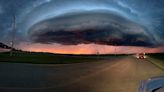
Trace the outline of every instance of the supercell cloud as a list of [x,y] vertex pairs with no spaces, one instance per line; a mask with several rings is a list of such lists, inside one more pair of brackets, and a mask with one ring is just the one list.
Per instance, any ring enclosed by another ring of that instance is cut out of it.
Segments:
[[[13,47],[20,49],[31,51],[37,51],[41,52],[44,51],[56,53],[91,53],[97,53],[97,50],[101,51],[101,53],[110,53],[115,52],[115,47],[119,49],[117,52],[119,53],[140,52],[145,52],[142,48],[146,48],[152,51],[146,51],[149,52],[164,52],[164,4],[164,0],[0,0],[0,42],[10,45],[13,38],[12,33],[16,33],[14,38],[15,46]],[[15,32],[13,32],[13,16],[17,17],[16,18],[15,22],[16,28]],[[130,49],[134,47],[131,51],[127,50],[126,48]],[[140,50],[135,48],[141,48]],[[103,47],[106,46],[106,48]]]
[[159,45],[158,41],[156,41],[155,35],[150,32],[147,28],[118,14],[113,12],[100,10],[97,10],[93,11],[86,11],[67,13],[63,14],[57,17],[56,17],[42,21],[32,26],[28,32],[28,35],[31,41],[38,43],[49,44],[53,43],[57,43],[65,45],[89,44],[95,43],[96,44],[108,45],[127,46],[140,46],[153,47]]

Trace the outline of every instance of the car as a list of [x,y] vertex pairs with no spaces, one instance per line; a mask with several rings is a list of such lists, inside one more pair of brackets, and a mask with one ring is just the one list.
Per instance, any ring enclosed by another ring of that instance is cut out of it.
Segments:
[[140,59],[145,59],[146,58],[145,53],[138,53],[140,54],[136,54],[136,57]]
[[146,80],[141,81],[140,86],[139,84],[138,92],[164,92],[164,76],[159,76],[161,77],[153,77]]

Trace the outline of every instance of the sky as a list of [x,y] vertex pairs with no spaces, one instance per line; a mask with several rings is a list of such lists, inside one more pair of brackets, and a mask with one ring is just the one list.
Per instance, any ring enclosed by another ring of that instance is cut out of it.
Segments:
[[[0,0],[0,42],[10,45],[14,35],[14,47],[20,49],[28,51],[45,52],[59,53],[66,54],[94,54],[98,53],[103,54],[111,54],[115,53],[119,54],[126,53],[136,53],[147,52],[151,53],[160,52],[164,52],[164,5],[164,0]],[[13,15],[17,19],[15,20],[16,28],[13,33],[13,24],[14,20]]]

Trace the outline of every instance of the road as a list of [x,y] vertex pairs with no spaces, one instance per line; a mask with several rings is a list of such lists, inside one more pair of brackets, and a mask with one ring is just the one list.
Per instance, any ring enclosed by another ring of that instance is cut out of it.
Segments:
[[83,63],[69,64],[56,64],[58,65],[50,64],[31,64],[9,63],[0,63],[0,92],[136,92],[139,84],[141,80],[144,80],[151,77],[164,75],[164,71],[159,68],[151,63],[145,60],[141,60],[136,58],[132,56],[124,56],[126,57],[113,58],[105,59],[100,61]]

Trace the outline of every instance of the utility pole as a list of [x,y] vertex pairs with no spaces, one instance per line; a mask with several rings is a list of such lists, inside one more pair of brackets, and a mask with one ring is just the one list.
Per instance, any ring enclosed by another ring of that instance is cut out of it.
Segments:
[[115,57],[117,55],[116,50],[117,48],[116,47],[117,45],[116,44],[114,45],[115,49],[114,47],[115,51]]
[[99,55],[99,50],[97,50],[96,54]]
[[12,35],[11,40],[11,47],[10,56],[13,56],[14,45],[15,35],[16,28],[16,24],[15,21],[16,23],[16,18],[14,14],[13,16],[12,28],[11,37]]
[[100,54],[98,49],[95,45],[96,49],[95,47],[95,54],[98,55]]

